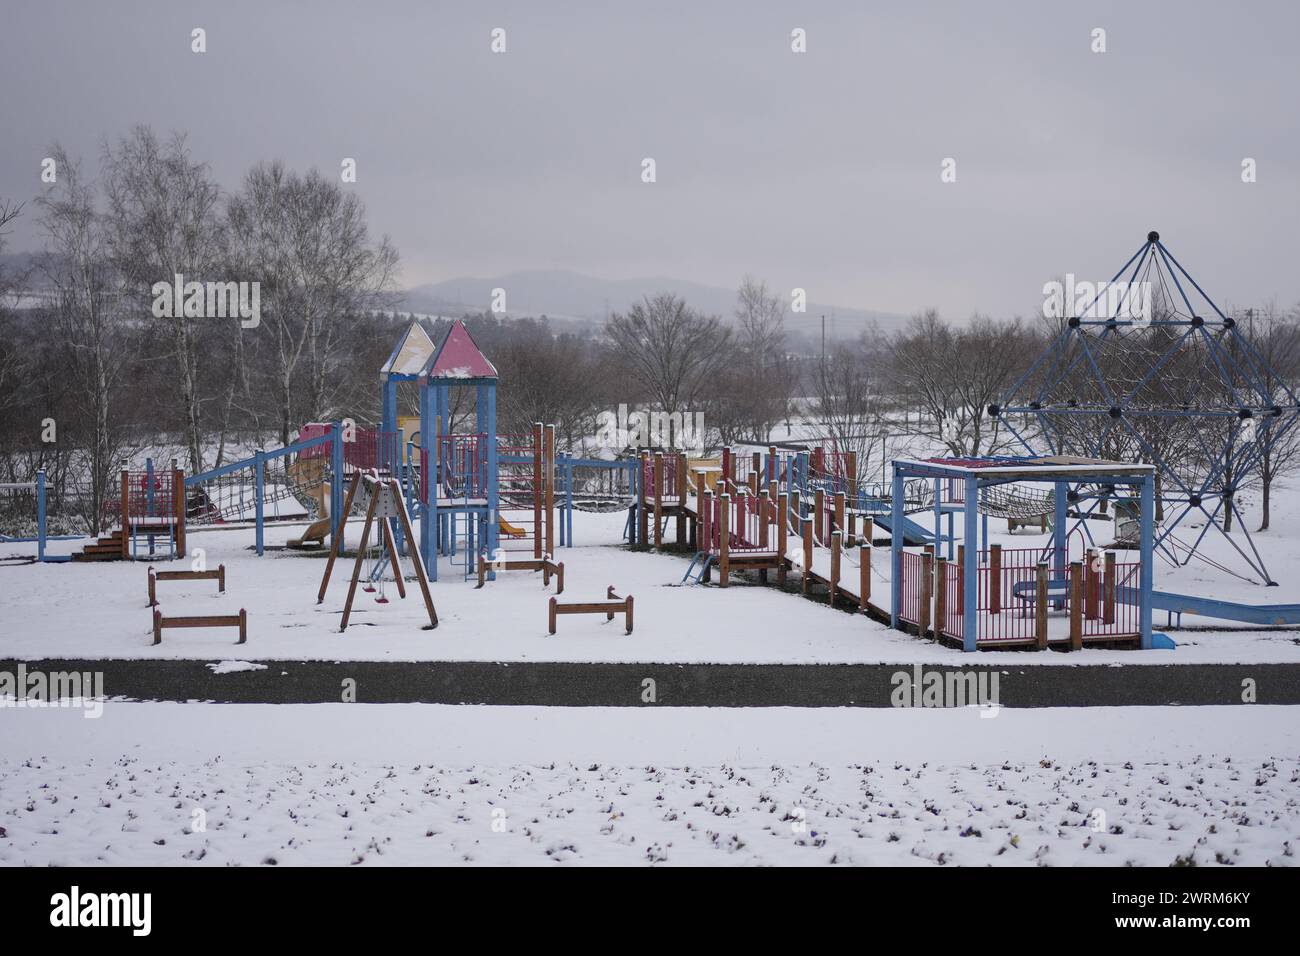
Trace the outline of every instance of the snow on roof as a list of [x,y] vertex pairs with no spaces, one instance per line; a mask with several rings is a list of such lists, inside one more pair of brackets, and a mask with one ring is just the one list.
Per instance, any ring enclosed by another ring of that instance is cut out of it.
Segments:
[[900,459],[894,463],[908,468],[964,475],[977,475],[987,477],[1001,477],[1020,475],[1032,480],[1050,480],[1051,476],[1121,475],[1141,475],[1154,471],[1155,465],[1064,455],[1047,456],[997,456],[960,458]]
[[432,358],[424,364],[424,372],[429,378],[442,379],[495,379],[499,376],[497,370],[478,348],[468,330],[461,321],[457,320],[453,324]]
[[419,323],[413,321],[381,370],[382,375],[419,375],[427,364],[435,349],[433,342],[427,333]]

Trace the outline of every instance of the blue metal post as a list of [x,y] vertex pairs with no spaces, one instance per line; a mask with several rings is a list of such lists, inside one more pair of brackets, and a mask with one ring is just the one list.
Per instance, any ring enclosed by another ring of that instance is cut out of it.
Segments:
[[[146,460],[146,505],[145,510],[147,518],[152,518],[154,514],[154,472],[153,459],[149,456]],[[155,536],[150,533],[147,537],[149,555],[154,555]]]
[[440,453],[434,413],[433,392],[427,380],[423,378],[420,383],[421,445],[425,458],[424,468],[428,473],[423,477],[427,488],[427,496],[421,518],[419,546],[428,578],[432,581],[438,580],[438,562],[434,547],[435,534],[438,520],[438,485],[437,460]]
[[346,516],[342,514],[344,494],[343,490],[345,463],[343,440],[343,427],[341,422],[334,422],[331,428],[331,465],[330,510],[332,543],[337,542],[339,554],[343,553]]
[[256,552],[259,557],[264,554],[264,474],[265,452],[261,449],[256,449],[254,459],[255,507],[255,532]]
[[895,462],[894,469],[891,502],[891,628],[897,629],[899,625],[899,609],[901,604],[902,588],[902,535],[901,531],[904,519],[904,476]]
[[572,547],[574,501],[573,497],[574,469],[571,458],[565,456],[566,468],[566,516],[564,524],[566,528],[565,539],[565,547]]
[[979,552],[978,533],[979,523],[978,500],[978,479],[974,476],[966,476],[965,483],[964,519],[965,565],[961,570],[964,578],[963,611],[963,650],[969,652],[976,651],[979,624],[978,611],[978,582]]
[[[394,459],[389,462],[393,474],[397,479],[400,494],[405,486],[407,473],[403,463],[404,436],[402,429],[395,429]],[[406,556],[406,543],[400,521],[395,520],[390,523],[393,530],[392,540],[399,555]],[[385,440],[381,436],[381,441]]]
[[934,524],[933,537],[936,557],[940,557],[944,554],[943,543],[941,493],[941,479],[935,478],[933,482],[933,492],[934,506],[933,510]]
[[[480,394],[485,393],[485,401],[486,421],[480,424],[480,431],[484,432],[487,445],[487,499],[488,507],[486,537],[486,550],[490,556],[495,556],[499,545],[499,529],[498,518],[499,510],[498,451],[496,417],[496,388],[495,381],[479,386]],[[495,581],[495,571],[489,571],[488,578]],[[540,535],[542,529],[536,528],[533,533]]]
[[1145,476],[1141,484],[1140,555],[1140,598],[1139,615],[1141,648],[1150,649],[1152,645],[1152,599],[1154,572],[1153,559],[1154,519],[1154,473]]
[[43,468],[37,471],[36,482],[37,526],[38,560],[43,562],[45,558],[46,534],[46,476]]
[[[1068,488],[1066,482],[1058,481],[1054,483],[1053,569],[1053,577],[1061,581],[1066,577],[1068,540],[1067,534],[1068,516]],[[1053,604],[1058,610],[1064,607],[1064,599],[1060,598]]]

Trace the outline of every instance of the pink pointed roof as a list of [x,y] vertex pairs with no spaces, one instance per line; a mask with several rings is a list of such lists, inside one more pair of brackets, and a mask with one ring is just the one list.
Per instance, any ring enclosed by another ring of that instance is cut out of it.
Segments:
[[499,376],[497,370],[478,348],[464,324],[458,319],[453,324],[440,346],[426,367],[426,374],[429,378],[444,379],[495,379]]

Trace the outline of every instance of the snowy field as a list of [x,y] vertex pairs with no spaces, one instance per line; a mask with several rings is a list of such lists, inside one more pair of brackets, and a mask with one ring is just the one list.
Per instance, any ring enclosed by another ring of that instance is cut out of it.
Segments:
[[1300,726],[1284,707],[1002,711],[990,720],[971,710],[606,710],[342,704],[284,706],[109,703],[99,721],[72,710],[7,710],[0,745],[0,865],[634,864],[1149,865],[1295,865],[1300,844]]
[[[323,556],[279,549],[256,558],[251,529],[194,531],[188,547],[205,549],[208,567],[226,564],[228,592],[219,596],[212,581],[160,584],[161,606],[166,614],[229,614],[248,609],[249,642],[236,650],[231,630],[168,631],[161,646],[151,646],[151,616],[146,607],[146,567],[140,562],[0,566],[0,657],[156,658],[350,660],[626,661],[758,663],[854,663],[961,661],[960,652],[893,631],[865,618],[769,588],[737,586],[726,589],[680,584],[689,562],[680,555],[629,552],[621,543],[624,514],[575,514],[575,548],[558,550],[566,569],[566,600],[603,599],[607,584],[636,598],[636,630],[624,637],[620,624],[591,616],[561,617],[557,636],[547,637],[547,602],[555,587],[544,590],[539,573],[509,571],[480,591],[444,559],[432,592],[441,622],[437,631],[421,631],[423,606],[413,585],[405,601],[397,600],[390,582],[386,606],[359,591],[348,632],[337,631],[352,561],[338,564],[324,605],[315,602],[325,563]],[[1086,650],[1075,653],[982,652],[981,664],[1004,658],[1018,665],[1098,663],[1244,662],[1300,662],[1300,634],[1292,630],[1175,633],[1177,651]],[[1290,588],[1250,588],[1249,599],[1273,603],[1296,598]],[[300,533],[302,525],[269,527],[267,545],[276,546]],[[1190,581],[1185,590],[1220,595],[1231,589],[1220,583]],[[1023,548],[1041,539],[1031,535],[1001,538]],[[348,539],[355,546],[361,528],[353,521]],[[50,546],[71,553],[75,542],[55,542]],[[28,545],[4,545],[4,553],[21,553]],[[879,575],[874,589],[886,591]]]

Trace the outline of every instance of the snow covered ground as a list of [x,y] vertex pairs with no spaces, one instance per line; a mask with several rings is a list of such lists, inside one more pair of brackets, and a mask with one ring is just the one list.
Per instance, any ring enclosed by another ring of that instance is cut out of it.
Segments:
[[608,710],[343,704],[291,706],[109,703],[98,721],[73,710],[10,710],[0,714],[0,865],[593,864],[1170,865],[1295,865],[1300,836],[1300,726],[1283,707],[1003,710],[991,720],[976,710]]
[[[437,631],[421,631],[423,607],[414,587],[402,602],[389,586],[386,606],[359,592],[348,632],[336,633],[352,562],[337,566],[325,604],[315,604],[324,566],[323,555],[280,550],[258,558],[251,551],[252,529],[194,531],[188,547],[204,549],[208,566],[227,565],[227,593],[219,595],[212,581],[160,584],[161,607],[168,614],[227,614],[248,609],[250,641],[238,650],[239,658],[418,660],[722,662],[735,663],[959,661],[960,653],[772,588],[735,586],[726,590],[680,585],[688,561],[679,555],[628,552],[620,543],[624,514],[575,514],[575,546],[556,555],[566,566],[566,600],[603,598],[607,584],[636,597],[636,630],[631,637],[600,617],[564,617],[555,637],[547,637],[547,601],[554,588],[544,589],[538,573],[509,571],[480,591],[444,560],[433,593],[441,623]],[[0,658],[227,658],[236,652],[231,630],[168,631],[161,646],[151,646],[151,616],[146,607],[146,569],[142,563],[0,565]],[[1007,652],[981,653],[980,664],[1005,659],[1019,665],[1065,665],[1083,663],[1300,662],[1300,635],[1291,630],[1175,633],[1178,651],[1086,650],[1069,655]],[[1273,603],[1295,598],[1295,590],[1252,588],[1253,600]],[[268,545],[276,546],[301,532],[301,524],[268,528]],[[33,545],[3,545],[4,554],[32,551]],[[1024,547],[1038,539],[1021,535],[1003,539]],[[75,542],[55,542],[50,547],[72,552]],[[350,525],[350,540],[354,545],[361,529]],[[1209,593],[1209,583],[1199,583],[1195,593]]]

